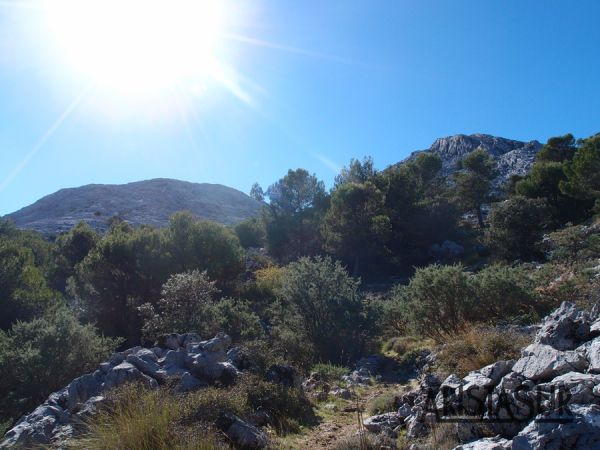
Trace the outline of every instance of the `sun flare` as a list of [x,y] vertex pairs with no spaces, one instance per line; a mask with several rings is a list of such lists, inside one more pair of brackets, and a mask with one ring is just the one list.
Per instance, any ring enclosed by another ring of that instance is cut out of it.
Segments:
[[200,79],[212,76],[218,68],[217,54],[219,37],[225,25],[226,13],[223,1],[215,0],[48,0],[48,15],[50,30],[62,54],[75,68],[91,78],[99,86],[124,94],[146,94],[169,87],[183,81]]

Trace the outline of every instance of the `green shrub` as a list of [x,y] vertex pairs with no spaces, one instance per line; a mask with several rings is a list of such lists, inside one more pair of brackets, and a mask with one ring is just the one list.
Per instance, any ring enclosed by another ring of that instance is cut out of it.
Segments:
[[232,391],[245,393],[250,407],[253,412],[259,410],[268,412],[271,419],[271,424],[280,435],[299,431],[301,425],[315,424],[315,417],[310,403],[304,394],[302,389],[298,387],[289,387],[265,381],[256,376],[249,374],[245,374],[240,379]]
[[194,271],[172,275],[162,287],[162,297],[158,302],[156,308],[148,302],[138,308],[144,321],[142,329],[145,339],[154,340],[159,334],[176,332],[181,333],[194,331],[205,337],[213,335],[218,331],[216,306],[214,297],[218,292],[214,282],[209,279],[206,272]]
[[341,380],[341,377],[349,373],[349,369],[347,367],[334,365],[329,363],[320,363],[312,366],[311,372],[317,373],[320,379],[324,381],[329,383],[339,381]]
[[447,335],[455,333],[462,329],[467,322],[473,319],[473,307],[476,302],[475,297],[475,291],[468,275],[463,271],[463,267],[459,265],[444,266],[438,265],[433,265],[417,270],[407,286],[397,286],[392,293],[392,300],[404,304],[403,310],[407,317],[407,321],[417,334],[423,335],[438,341],[443,341]]
[[381,414],[388,412],[396,411],[400,405],[399,404],[399,396],[392,393],[386,393],[375,397],[369,401],[367,406],[367,410],[370,415],[374,415]]
[[81,325],[69,310],[62,308],[49,312],[42,317],[28,322],[16,322],[8,332],[0,332],[0,377],[3,387],[3,400],[0,407],[0,418],[16,417],[40,403],[51,393],[61,388],[74,378],[84,373],[93,371],[102,360],[106,359],[118,344],[117,340],[101,337],[92,325]]
[[274,332],[279,340],[286,343],[285,349],[292,347],[301,355],[307,348],[315,353],[305,355],[308,359],[307,363],[321,362],[325,361],[344,364],[362,354],[369,339],[370,329],[375,323],[368,317],[369,311],[365,304],[359,291],[360,281],[353,279],[339,262],[328,258],[316,257],[314,258],[302,258],[286,267],[278,291],[280,303],[277,313],[277,326]]
[[530,323],[538,319],[540,315],[546,313],[546,305],[535,292],[533,283],[526,275],[522,269],[499,265],[493,265],[484,269],[473,278],[477,301],[474,309],[478,322],[493,322],[501,320],[523,323]]
[[530,322],[538,317],[540,312],[545,312],[547,303],[543,302],[533,289],[533,284],[520,269],[496,265],[488,267],[475,275],[466,274],[460,265],[446,266],[432,265],[418,270],[407,286],[398,286],[392,292],[391,302],[396,303],[394,310],[396,314],[402,314],[401,318],[387,319],[406,322],[415,334],[429,337],[438,342],[445,342],[447,338],[460,332],[471,323],[487,323],[502,320],[511,320],[521,322]]
[[384,344],[382,350],[387,353],[393,352],[400,365],[405,366],[415,364],[421,355],[422,357],[423,351],[432,349],[435,343],[430,339],[419,338],[412,336],[400,336],[387,340]]

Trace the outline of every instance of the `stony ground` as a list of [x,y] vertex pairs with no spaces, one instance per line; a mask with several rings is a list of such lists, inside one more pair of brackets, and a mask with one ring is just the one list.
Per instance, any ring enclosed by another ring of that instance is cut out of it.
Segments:
[[346,400],[338,398],[332,398],[316,404],[316,412],[319,423],[313,427],[306,427],[297,434],[292,434],[282,438],[275,438],[273,447],[283,450],[298,450],[302,449],[321,450],[330,449],[334,447],[336,443],[356,434],[358,430],[358,406],[362,412],[364,418],[369,416],[367,409],[370,403],[378,397],[386,395],[395,395],[406,389],[407,385],[403,384],[391,383],[393,384],[375,384],[371,386],[353,389],[358,396],[358,403],[356,399]]

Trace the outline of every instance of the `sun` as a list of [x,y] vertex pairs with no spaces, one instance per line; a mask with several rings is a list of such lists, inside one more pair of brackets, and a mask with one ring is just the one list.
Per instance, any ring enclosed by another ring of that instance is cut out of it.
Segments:
[[46,8],[52,38],[57,43],[61,56],[67,59],[69,64],[91,78],[96,85],[124,95],[147,94],[170,87],[185,80],[194,80],[212,76],[218,69],[218,44],[227,16],[223,1],[215,0],[48,0]]

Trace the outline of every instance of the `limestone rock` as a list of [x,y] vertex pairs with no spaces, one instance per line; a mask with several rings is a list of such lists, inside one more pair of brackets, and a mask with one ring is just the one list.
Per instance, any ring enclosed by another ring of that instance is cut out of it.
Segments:
[[522,375],[526,378],[538,381],[549,380],[557,376],[573,371],[582,371],[586,369],[587,363],[585,356],[581,351],[564,351],[558,350],[549,345],[539,343],[535,343],[527,347],[523,351],[523,355],[515,364],[512,370],[517,373]]
[[536,335],[535,342],[537,343],[549,345],[558,350],[573,350],[590,337],[590,332],[591,320],[588,314],[577,309],[575,305],[564,301],[559,308],[546,317]]
[[[512,445],[513,450],[569,449],[574,450],[586,450],[600,448],[600,407],[596,405],[571,405],[569,413],[560,413],[556,411],[545,413],[539,416],[513,438]],[[560,419],[567,420],[561,423]]]
[[455,447],[454,450],[510,450],[512,447],[512,442],[506,439],[499,437],[494,437],[490,438],[485,438],[472,442]]
[[235,443],[237,448],[252,450],[265,448],[268,444],[268,439],[265,433],[258,428],[244,421],[232,414],[227,413],[220,416],[215,425],[221,430]]

